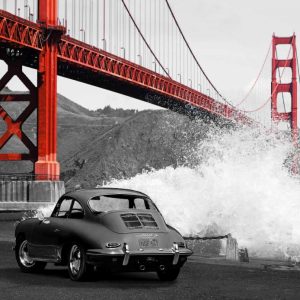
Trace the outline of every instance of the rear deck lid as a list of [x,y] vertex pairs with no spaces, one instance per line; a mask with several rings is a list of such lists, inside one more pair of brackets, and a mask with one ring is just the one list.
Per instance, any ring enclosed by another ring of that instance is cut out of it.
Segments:
[[153,211],[145,210],[133,212],[131,211],[112,211],[102,214],[100,217],[102,223],[111,230],[118,233],[144,232],[167,232],[168,230],[164,221],[161,215],[157,211]]

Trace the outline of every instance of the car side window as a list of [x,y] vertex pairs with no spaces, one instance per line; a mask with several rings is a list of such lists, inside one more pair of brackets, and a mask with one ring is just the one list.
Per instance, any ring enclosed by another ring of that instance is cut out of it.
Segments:
[[67,217],[70,210],[70,209],[73,199],[67,198],[61,202],[59,208],[58,206],[55,212],[54,217],[65,218]]
[[80,203],[75,200],[74,201],[72,208],[68,217],[74,219],[79,219],[83,218],[84,214],[84,211],[81,205],[80,204]]

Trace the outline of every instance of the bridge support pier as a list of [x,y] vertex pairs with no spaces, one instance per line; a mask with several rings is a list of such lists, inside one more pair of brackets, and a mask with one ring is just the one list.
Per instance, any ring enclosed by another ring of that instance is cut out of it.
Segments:
[[15,180],[11,181],[5,180],[7,181],[0,181],[0,210],[35,210],[47,206],[52,206],[59,198],[65,191],[64,182],[60,181],[33,181]]

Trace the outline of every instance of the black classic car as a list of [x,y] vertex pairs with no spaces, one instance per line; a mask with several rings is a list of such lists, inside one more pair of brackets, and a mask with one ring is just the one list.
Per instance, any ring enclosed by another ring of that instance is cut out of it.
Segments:
[[71,280],[81,280],[95,269],[123,271],[156,272],[161,280],[175,280],[188,257],[193,252],[186,248],[185,242],[178,231],[166,224],[158,209],[148,196],[140,192],[125,189],[106,188],[79,190],[65,194],[58,201],[50,217],[29,218],[20,222],[16,227],[15,232],[16,241],[15,252],[17,262],[21,270],[25,272],[35,272],[43,270],[48,262],[58,265],[67,265],[69,274]]

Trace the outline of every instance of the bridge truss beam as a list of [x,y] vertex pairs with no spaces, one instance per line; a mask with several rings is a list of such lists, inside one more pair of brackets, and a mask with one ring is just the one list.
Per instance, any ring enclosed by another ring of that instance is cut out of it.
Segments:
[[37,89],[27,76],[23,73],[22,66],[26,58],[18,51],[13,50],[9,51],[7,49],[5,58],[3,58],[7,65],[8,70],[0,80],[0,90],[3,90],[9,81],[15,76],[25,85],[29,92],[19,93],[2,92],[0,95],[0,102],[16,102],[25,101],[30,103],[19,116],[14,120],[5,109],[1,105],[0,110],[0,117],[6,122],[6,130],[0,138],[0,149],[2,149],[9,141],[13,136],[18,137],[28,149],[28,153],[0,153],[0,160],[8,160],[12,161],[17,160],[30,160],[35,163],[37,156],[37,148],[23,130],[22,126],[29,116],[33,113],[37,106]]

